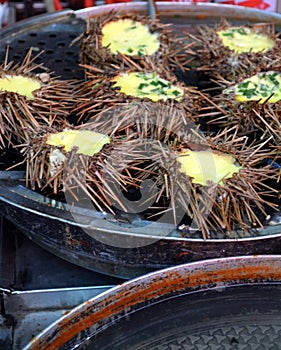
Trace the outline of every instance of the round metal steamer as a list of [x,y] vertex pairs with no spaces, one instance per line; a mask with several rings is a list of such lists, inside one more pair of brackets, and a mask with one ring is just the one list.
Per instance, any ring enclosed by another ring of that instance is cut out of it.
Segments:
[[281,342],[280,296],[281,286],[281,255],[277,256],[251,256],[208,260],[177,266],[152,273],[120,285],[82,304],[50,326],[27,345],[23,350],[89,349],[94,350],[125,349],[130,350],[213,349],[278,349]]
[[[81,208],[70,208],[64,204],[47,198],[25,188],[24,184],[9,178],[13,173],[2,172],[0,183],[0,212],[9,219],[32,240],[50,252],[70,262],[91,270],[124,278],[132,278],[154,270],[198,260],[252,254],[277,254],[281,252],[281,224],[254,231],[248,238],[243,237],[236,239],[215,239],[205,240],[198,238],[181,238],[175,229],[166,225],[137,220],[128,223],[117,221],[109,214]],[[117,7],[124,12],[148,14],[147,3],[130,3],[111,6],[103,6],[77,11],[65,11],[36,17],[18,23],[14,26],[2,31],[0,42],[0,58],[4,61],[7,46],[11,47],[9,58],[19,62],[31,45],[35,52],[45,50],[41,58],[45,65],[63,78],[84,78],[84,73],[78,65],[79,50],[77,44],[68,46],[85,29],[85,19],[90,15],[98,16]],[[184,30],[191,30],[197,24],[214,24],[224,17],[235,24],[254,22],[274,22],[281,27],[281,15],[228,5],[203,4],[158,3],[161,22],[173,23],[173,29],[182,34]],[[171,232],[167,238],[163,234],[167,229]],[[75,220],[71,213],[75,211]],[[131,246],[138,248],[121,248]],[[111,242],[119,242],[118,246]]]

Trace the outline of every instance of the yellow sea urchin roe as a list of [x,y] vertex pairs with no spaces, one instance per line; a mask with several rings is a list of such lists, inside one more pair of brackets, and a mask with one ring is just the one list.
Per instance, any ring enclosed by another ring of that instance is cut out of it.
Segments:
[[263,72],[265,73],[260,73],[250,78],[246,79],[239,84],[235,86],[235,91],[236,99],[241,102],[250,101],[259,101],[259,103],[262,103],[270,97],[269,101],[267,102],[274,103],[281,99],[281,75],[276,72]]
[[33,92],[41,88],[41,84],[38,80],[18,75],[5,75],[0,78],[0,90],[2,91],[13,92],[26,97],[29,99],[33,99],[34,97]]
[[156,73],[135,73],[130,73],[120,74],[111,80],[116,83],[112,87],[118,87],[120,92],[125,94],[128,96],[143,98],[148,98],[155,102],[161,100],[173,99],[179,101],[181,100],[184,95],[184,91],[179,87],[173,85],[168,81],[159,77]]
[[224,45],[237,54],[251,52],[257,53],[258,52],[267,51],[272,48],[276,43],[269,37],[267,35],[258,33],[248,28],[231,27],[225,30],[218,31],[217,33]]
[[192,182],[205,186],[211,183],[223,184],[223,179],[227,179],[232,177],[234,173],[238,173],[241,167],[237,162],[235,158],[228,154],[221,153],[217,152],[205,151],[196,151],[186,150],[179,153],[177,160],[181,164],[180,171],[185,174],[192,178]]
[[152,55],[159,49],[160,45],[157,33],[152,34],[149,30],[148,26],[130,19],[119,20],[110,22],[104,25],[102,29],[102,46],[105,47],[109,46],[109,50],[114,54],[118,52],[126,55],[137,56]]
[[98,133],[93,131],[87,130],[67,130],[54,134],[50,134],[46,142],[48,144],[54,146],[63,147],[67,153],[68,152],[77,146],[77,153],[91,156],[97,153],[101,150],[104,145],[110,143],[110,138],[106,135]]

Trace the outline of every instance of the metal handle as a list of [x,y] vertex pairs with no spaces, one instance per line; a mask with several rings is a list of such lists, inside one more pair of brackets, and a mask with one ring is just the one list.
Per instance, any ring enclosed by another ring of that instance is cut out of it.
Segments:
[[148,10],[150,18],[154,20],[158,18],[158,12],[155,0],[148,0]]

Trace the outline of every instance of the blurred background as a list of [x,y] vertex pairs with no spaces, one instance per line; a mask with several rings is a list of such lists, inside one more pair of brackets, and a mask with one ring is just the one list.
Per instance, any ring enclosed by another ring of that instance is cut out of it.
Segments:
[[[69,9],[76,10],[89,7],[124,2],[131,2],[137,0],[71,0],[67,1],[63,0],[33,0],[17,1],[0,0],[0,28],[12,24],[17,21],[34,16],[46,13],[48,13],[65,9]],[[227,4],[250,7],[272,12],[281,12],[281,0],[206,0],[201,0],[201,2],[211,2]],[[172,2],[197,2],[197,0],[172,0]]]

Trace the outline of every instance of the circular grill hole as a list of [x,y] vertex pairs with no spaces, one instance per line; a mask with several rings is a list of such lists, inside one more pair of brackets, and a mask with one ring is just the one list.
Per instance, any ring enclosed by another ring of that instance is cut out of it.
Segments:
[[57,43],[57,47],[61,48],[59,47],[64,47],[65,46],[65,42],[59,42]]
[[74,54],[74,52],[72,51],[68,51],[64,53],[68,56],[73,56]]

